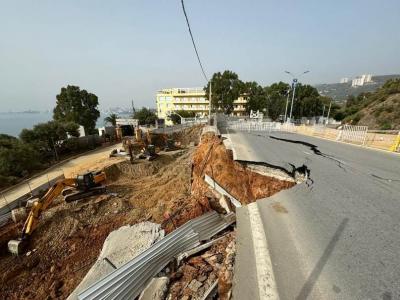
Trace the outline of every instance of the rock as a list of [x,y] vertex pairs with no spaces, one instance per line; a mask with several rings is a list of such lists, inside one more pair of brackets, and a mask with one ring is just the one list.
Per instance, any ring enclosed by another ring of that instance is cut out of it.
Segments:
[[204,282],[208,277],[204,275],[202,275],[198,277],[197,280],[201,282]]
[[197,291],[203,284],[199,281],[195,279],[194,279],[189,283],[188,288],[194,292],[198,292]]
[[201,258],[203,257],[198,256],[196,257],[190,258],[188,262],[191,265],[195,267],[199,267],[204,264],[205,264],[205,261]]
[[139,300],[163,300],[168,289],[169,278],[165,277],[160,277],[158,278],[153,278],[150,282],[142,292],[139,298]]

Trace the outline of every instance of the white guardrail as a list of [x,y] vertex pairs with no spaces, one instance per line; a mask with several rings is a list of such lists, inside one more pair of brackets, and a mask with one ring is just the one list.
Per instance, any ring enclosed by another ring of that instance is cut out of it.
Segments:
[[269,122],[249,121],[229,121],[228,124],[229,129],[231,129],[241,131],[249,131],[247,132],[253,131],[276,132],[276,131],[295,132],[296,130],[294,124],[290,123]]
[[340,141],[358,143],[363,144],[364,146],[368,131],[368,126],[343,125],[342,129],[340,130],[336,139],[336,140]]

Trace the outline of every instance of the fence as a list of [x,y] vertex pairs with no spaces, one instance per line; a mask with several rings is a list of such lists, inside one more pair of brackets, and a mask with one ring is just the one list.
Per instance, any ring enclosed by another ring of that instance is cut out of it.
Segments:
[[271,122],[249,121],[231,121],[227,122],[229,130],[230,129],[241,131],[256,131],[269,132],[269,133],[278,131],[289,132],[294,132],[296,131],[296,127],[291,123],[287,123]]
[[227,127],[232,130],[252,132],[250,131],[256,131],[269,133],[276,132],[294,132],[300,134],[319,137],[327,139],[340,141],[362,145],[369,147],[392,151],[393,152],[400,152],[400,132],[391,130],[387,131],[368,131],[368,126],[363,126],[345,125],[340,129],[331,128],[327,126],[318,124],[314,125],[304,125],[296,126],[291,123],[266,122],[241,120],[231,120],[227,120]]
[[181,118],[181,124],[204,124],[208,123],[208,118]]
[[368,130],[367,126],[346,125],[344,125],[342,129],[338,131],[340,132],[339,133],[337,137],[337,140],[346,142],[357,143],[364,145],[366,140]]

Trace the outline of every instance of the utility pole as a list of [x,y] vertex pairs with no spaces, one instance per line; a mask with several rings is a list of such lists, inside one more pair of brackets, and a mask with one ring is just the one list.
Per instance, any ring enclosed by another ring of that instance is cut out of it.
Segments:
[[328,112],[327,116],[327,120],[326,125],[329,121],[329,117],[331,108],[332,101],[330,101]]
[[211,125],[211,111],[212,95],[212,82],[210,79],[209,92],[209,125]]
[[323,105],[323,110],[322,117],[322,121],[324,124],[324,117],[325,105]]
[[132,112],[133,116],[132,114],[133,118],[135,114],[134,102],[135,101],[131,100],[132,110]]
[[293,91],[291,105],[289,120],[292,121],[292,116],[293,106],[295,94],[296,88],[297,80],[295,77],[293,80]]
[[285,109],[284,121],[286,124],[287,120],[287,114],[288,104],[290,93],[290,87],[287,92],[286,106]]

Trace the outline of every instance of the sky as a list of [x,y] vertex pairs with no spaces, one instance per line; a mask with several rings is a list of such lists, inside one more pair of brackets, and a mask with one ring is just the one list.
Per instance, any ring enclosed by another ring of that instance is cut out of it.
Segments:
[[[77,85],[97,95],[102,109],[118,106],[129,107],[132,99],[137,107],[155,107],[155,95],[158,89],[173,87],[187,87],[204,86],[205,82],[196,59],[179,0],[105,1],[96,0],[22,1],[0,0],[0,111],[37,110],[53,109],[57,96],[62,86]],[[341,77],[353,77],[366,73],[378,75],[400,73],[400,35],[399,31],[400,13],[400,0],[338,0],[332,1],[310,0],[254,0],[250,1],[232,0],[186,0],[185,5],[200,55],[207,74],[229,69],[236,72],[243,81],[256,81],[264,86],[280,80],[289,82],[291,78],[284,71],[300,74],[307,69],[311,72],[300,78],[303,83],[312,84],[338,82]]]

